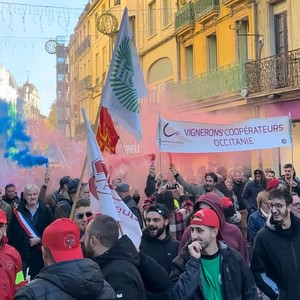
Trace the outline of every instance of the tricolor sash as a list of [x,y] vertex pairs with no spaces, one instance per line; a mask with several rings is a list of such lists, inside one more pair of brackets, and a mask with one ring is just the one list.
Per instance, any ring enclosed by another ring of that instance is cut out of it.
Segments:
[[32,222],[23,216],[22,213],[15,208],[14,210],[13,208],[14,214],[15,214],[18,221],[21,226],[27,235],[31,238],[40,238],[40,236],[36,231]]

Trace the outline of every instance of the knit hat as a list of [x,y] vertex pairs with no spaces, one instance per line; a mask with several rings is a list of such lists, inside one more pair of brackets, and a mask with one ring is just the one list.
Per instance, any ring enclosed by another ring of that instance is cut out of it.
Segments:
[[223,197],[222,196],[221,201],[223,208],[227,209],[228,208],[232,206],[233,206],[233,204],[232,200],[228,197]]
[[129,185],[126,183],[122,182],[118,184],[117,183],[116,189],[115,187],[116,192],[128,192],[129,190]]
[[220,228],[220,222],[218,217],[216,213],[211,209],[205,208],[207,209],[202,209],[196,212],[193,217],[191,221],[191,225],[203,225],[215,228]]
[[5,211],[4,212],[1,208],[0,210],[0,223],[8,224],[7,223],[7,219]]
[[49,225],[45,230],[43,234],[42,240],[42,244],[50,250],[53,257],[56,262],[68,261],[78,259],[82,259],[83,255],[80,242],[80,231],[78,225],[71,220],[67,218],[62,218],[56,220]]
[[170,212],[168,208],[164,204],[158,203],[159,204],[152,205],[148,208],[147,213],[153,211],[158,213],[164,217],[164,218],[168,219],[170,216]]
[[278,184],[279,186],[280,180],[278,179],[272,179],[268,182],[267,187],[267,191],[270,191],[276,188],[277,188]]
[[73,178],[75,179],[70,179],[68,183],[68,193],[71,194],[75,194],[77,190],[80,180],[79,178]]

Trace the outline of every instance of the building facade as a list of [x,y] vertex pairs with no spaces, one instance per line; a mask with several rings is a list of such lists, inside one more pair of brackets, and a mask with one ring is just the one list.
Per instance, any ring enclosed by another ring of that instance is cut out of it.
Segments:
[[292,114],[293,125],[294,151],[287,148],[239,152],[239,156],[234,153],[222,153],[222,155],[204,155],[192,156],[188,162],[191,166],[214,163],[218,165],[235,166],[247,164],[251,167],[271,167],[279,174],[283,163],[294,161],[296,169],[300,169],[300,161],[295,154],[300,148],[299,119],[299,75],[300,71],[299,58],[300,37],[297,32],[299,25],[300,2],[291,0],[265,0],[261,1],[245,0],[160,0],[118,1],[99,0],[89,2],[81,16],[68,47],[70,64],[69,69],[70,136],[76,138],[84,138],[84,129],[81,108],[85,108],[92,123],[95,123],[108,68],[119,23],[125,6],[127,5],[135,43],[140,57],[146,83],[148,87],[148,96],[141,101],[141,112],[143,123],[144,138],[141,144],[120,129],[126,154],[138,154],[158,151],[155,142],[155,130],[158,119],[158,111],[162,111],[166,116],[172,119],[213,123],[230,123],[243,121],[247,119]]

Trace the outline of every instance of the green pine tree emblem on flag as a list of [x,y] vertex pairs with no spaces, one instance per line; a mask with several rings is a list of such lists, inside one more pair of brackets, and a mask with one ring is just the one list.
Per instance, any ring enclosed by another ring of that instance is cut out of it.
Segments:
[[113,92],[118,101],[128,110],[135,113],[139,112],[138,98],[137,91],[133,82],[134,72],[132,57],[131,40],[129,37],[124,37],[118,48],[116,55],[115,63],[113,67],[112,74],[110,78],[110,84]]

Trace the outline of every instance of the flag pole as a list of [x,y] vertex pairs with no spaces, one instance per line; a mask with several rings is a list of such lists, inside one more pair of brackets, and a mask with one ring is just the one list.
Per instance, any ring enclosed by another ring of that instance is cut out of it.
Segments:
[[292,192],[293,185],[294,179],[294,162],[293,147],[292,130],[292,119],[290,111],[288,115],[289,119],[290,131],[291,147],[290,150],[291,148],[291,155],[292,171],[292,176],[290,182],[290,192]]
[[[75,198],[71,200],[73,200],[71,212],[69,218],[72,220],[74,217],[75,209],[78,199],[81,187],[83,180],[84,174],[86,170],[87,164],[87,155],[86,153],[85,158],[81,172],[79,183],[76,191]],[[94,134],[95,134],[97,130],[98,129],[97,124],[100,116],[101,106],[101,102],[100,104],[96,115],[96,119],[94,125],[94,130],[93,128]],[[100,122],[99,124],[98,126],[100,126]]]

